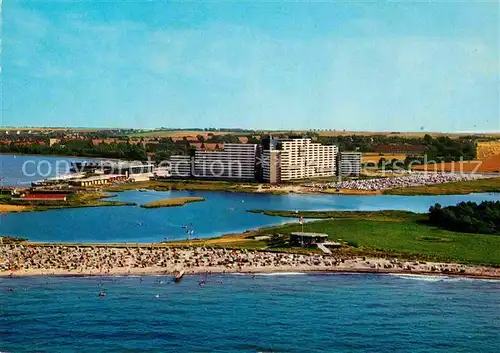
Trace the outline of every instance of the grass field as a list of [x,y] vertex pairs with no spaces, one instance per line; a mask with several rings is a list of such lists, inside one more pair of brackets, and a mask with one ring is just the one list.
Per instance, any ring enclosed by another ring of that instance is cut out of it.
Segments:
[[407,156],[406,154],[400,153],[387,153],[383,154],[379,153],[363,153],[362,156],[362,163],[366,163],[370,162],[373,163],[377,163],[379,162],[381,158],[383,158],[387,161],[390,161],[394,159],[401,160],[405,160]]
[[90,207],[117,206],[131,206],[136,204],[134,203],[102,200],[109,197],[114,196],[106,193],[79,193],[68,197],[67,201],[24,201],[12,199],[7,199],[3,198],[0,203],[0,209],[4,212],[9,212],[9,206],[18,206],[17,210],[11,209],[10,212],[19,212],[42,211],[56,209]]
[[173,207],[182,206],[188,203],[196,202],[205,201],[205,198],[201,197],[176,197],[178,198],[173,198],[157,200],[140,206],[140,207],[145,208],[152,208],[169,207]]
[[488,157],[482,160],[478,160],[457,162],[439,163],[437,164],[417,165],[411,168],[415,170],[420,170],[434,172],[434,171],[443,172],[477,173],[500,173],[500,155]]
[[435,138],[442,136],[446,136],[452,138],[458,138],[462,136],[474,135],[484,137],[500,137],[500,133],[454,133],[432,132],[423,131],[413,132],[384,132],[362,131],[328,131],[314,131],[321,136],[347,136],[351,135],[368,136],[372,136],[376,135],[381,136],[392,136],[404,138],[410,138],[423,137],[428,134]]
[[[213,135],[220,135],[237,134],[233,132],[223,131],[210,131],[188,130],[153,130],[155,131],[150,131],[134,133],[129,137],[184,137],[191,136],[206,135],[209,133]],[[246,133],[242,132],[237,135],[247,135],[251,133]]]
[[[141,189],[149,189],[159,191],[179,190],[200,191],[218,191],[229,192],[252,193],[262,192],[263,191],[258,189],[260,184],[248,182],[249,183],[240,183],[225,181],[213,181],[191,180],[154,180],[148,181],[113,185],[105,187],[103,190],[113,192]],[[274,190],[265,190],[266,193],[273,194],[283,194],[287,193],[286,191]]]
[[[105,190],[110,191],[121,191],[139,189],[150,189],[158,191],[180,190],[221,191],[241,191],[241,187],[234,183],[222,181],[211,181],[189,180],[152,180],[150,181],[144,181],[140,182],[119,184],[105,187]],[[254,191],[252,190],[258,186],[256,185],[244,189],[249,192]]]
[[[273,134],[303,134],[311,132],[307,130],[257,130],[253,132],[216,131],[184,130],[151,130],[153,131],[138,132],[129,136],[134,137],[178,137],[204,135],[210,133],[217,135],[224,135],[228,134],[241,135],[247,135],[254,134],[258,135]],[[448,136],[451,138],[458,138],[462,136],[471,135],[467,133],[451,133],[429,132],[420,131],[418,132],[382,132],[360,131],[337,131],[330,130],[326,131],[312,131],[321,136],[348,136],[352,135],[367,136],[379,135],[380,136],[395,136],[405,138],[409,138],[422,137],[428,134],[434,137],[444,136]],[[477,133],[473,135],[485,137],[500,137],[500,133]]]
[[[251,193],[286,194],[290,192],[288,187],[299,186],[296,184],[283,184],[281,189],[265,189],[260,183],[241,183],[222,181],[180,180],[169,180],[153,181],[120,184],[108,186],[103,189],[105,191],[114,192],[141,189],[149,189],[159,191],[179,190],[202,191],[219,191],[230,192]],[[342,194],[364,195],[362,194],[370,195],[382,193],[389,195],[406,195],[410,196],[419,195],[438,195],[461,194],[488,192],[500,192],[500,178],[484,179],[418,187],[414,187],[386,190],[382,192],[374,191],[342,190]],[[328,193],[339,194],[333,189],[330,190],[326,189],[321,193]]]
[[394,221],[404,221],[410,216],[415,215],[414,213],[405,211],[390,210],[386,211],[285,211],[263,210],[249,210],[246,212],[257,213],[261,213],[270,216],[290,217],[295,218],[301,217],[306,218],[322,219],[326,218],[331,219],[333,218],[338,219],[348,219],[371,220]]
[[[330,219],[304,223],[303,231],[329,234],[329,239],[336,241],[340,240],[347,242],[354,247],[354,252],[369,254],[373,252],[380,254],[389,254],[402,257],[406,256],[429,260],[452,261],[475,264],[500,265],[500,236],[493,235],[471,234],[452,232],[429,226],[425,223],[427,215],[400,211],[360,212],[306,212],[296,213],[291,211],[279,212],[271,212],[267,211],[266,214],[281,216],[294,216],[300,215],[304,217],[317,218],[332,218]],[[292,231],[302,231],[302,226],[296,223],[261,230],[254,235],[275,234],[289,235]]]
[[500,178],[490,178],[488,179],[483,179],[477,180],[446,183],[435,185],[414,187],[385,190],[382,194],[393,195],[406,195],[410,196],[419,195],[439,195],[462,194],[477,193],[500,192]]

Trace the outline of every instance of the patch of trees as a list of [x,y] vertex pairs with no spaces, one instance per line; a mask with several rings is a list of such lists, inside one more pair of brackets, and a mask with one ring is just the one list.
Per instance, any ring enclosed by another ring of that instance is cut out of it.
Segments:
[[459,203],[455,206],[451,206],[443,207],[438,203],[430,207],[429,212],[429,222],[433,225],[452,231],[471,233],[494,234],[500,235],[500,202],[484,201],[479,204],[472,202],[463,202]]
[[[374,146],[381,145],[412,145],[425,146],[427,149],[427,161],[433,160],[437,162],[448,162],[464,160],[471,160],[475,159],[475,144],[476,138],[472,136],[461,138],[452,138],[445,136],[435,138],[427,134],[423,137],[418,137],[410,138],[399,136],[374,135],[370,136],[364,135],[338,136],[319,136],[318,141],[325,144],[334,144],[338,146],[340,150],[350,151],[355,150],[362,152],[374,152]],[[424,163],[424,158],[421,158],[421,162]],[[412,156],[411,160],[416,160]]]
[[93,145],[91,139],[87,140],[72,140],[68,141],[63,144],[57,144],[53,146],[34,144],[18,144],[14,143],[8,144],[0,144],[0,152],[5,153],[15,153],[49,155],[61,155],[80,156],[102,158],[114,158],[132,160],[147,160],[147,155],[145,150],[140,144],[136,145],[130,144],[126,142],[109,144],[102,143],[97,145]]

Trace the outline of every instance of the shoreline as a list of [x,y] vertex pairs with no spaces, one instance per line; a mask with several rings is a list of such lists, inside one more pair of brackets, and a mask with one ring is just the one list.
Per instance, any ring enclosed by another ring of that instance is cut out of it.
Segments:
[[269,184],[259,183],[248,184],[242,183],[231,183],[224,185],[198,180],[177,180],[155,181],[140,182],[125,185],[103,187],[104,191],[120,192],[127,191],[136,191],[143,189],[158,191],[185,191],[218,192],[271,195],[294,195],[365,196],[405,196],[409,197],[428,196],[467,195],[485,193],[500,193],[500,177],[493,177],[491,178],[479,179],[480,182],[485,180],[495,183],[495,187],[486,187],[473,185],[476,180],[469,181],[451,182],[421,186],[416,186],[404,188],[398,188],[379,190],[370,190],[348,189],[343,188],[338,191],[334,189],[319,189],[301,185],[291,184],[284,184],[268,187]]
[[241,273],[245,274],[270,273],[364,273],[429,275],[452,276],[489,279],[500,279],[500,267],[476,265],[467,265],[454,262],[447,262],[412,260],[402,258],[350,255],[340,252],[329,254],[305,254],[251,250],[243,250],[203,247],[135,247],[92,246],[88,247],[51,245],[39,246],[16,244],[0,245],[0,277],[47,276],[99,276],[122,275],[173,275],[177,272],[183,271],[186,275],[193,274],[224,274]]
[[76,159],[88,159],[101,160],[105,160],[122,161],[122,159],[116,158],[99,157],[83,156],[78,156],[66,154],[41,154],[25,153],[21,153],[15,152],[17,153],[7,152],[0,152],[0,155],[21,156],[43,157],[64,157],[67,159],[73,158]]
[[[137,185],[122,186],[105,186],[103,190],[108,189],[115,192],[144,189],[160,191],[171,191],[175,190],[182,191],[209,191],[232,192],[251,194],[265,194],[286,195],[290,194],[323,195],[372,196],[376,195],[399,196],[426,196],[449,195],[465,195],[475,193],[500,193],[500,174],[472,180],[449,181],[441,183],[417,185],[400,188],[400,187],[385,189],[371,190],[342,188],[338,191],[333,188],[324,188],[316,186],[307,186],[302,184],[317,184],[313,181],[304,180],[301,184],[291,183],[275,186],[259,182],[249,183],[232,181],[218,181],[214,182],[196,179],[156,181],[137,182]],[[123,159],[99,157],[52,154],[30,154],[3,152],[0,155],[44,157],[72,159],[103,160],[123,161]],[[325,182],[316,182],[319,186]],[[224,182],[218,185],[219,182]]]
[[[456,273],[424,271],[412,271],[404,270],[398,271],[381,269],[377,270],[371,269],[350,269],[346,268],[332,269],[286,269],[278,268],[270,270],[259,268],[249,269],[245,271],[233,271],[204,268],[186,270],[184,276],[211,275],[268,275],[272,274],[281,275],[305,275],[309,274],[314,275],[324,274],[328,275],[355,274],[394,275],[423,276],[478,279],[495,280],[500,281],[500,273],[494,275],[467,273],[466,274]],[[132,276],[156,276],[160,275],[167,276],[174,276],[177,271],[152,269],[151,271],[142,269],[141,271],[133,271],[99,272],[77,273],[70,271],[55,270],[51,271],[46,270],[22,272],[18,271],[0,271],[0,279],[13,278],[40,277],[72,277],[70,278],[121,276],[125,277]]]

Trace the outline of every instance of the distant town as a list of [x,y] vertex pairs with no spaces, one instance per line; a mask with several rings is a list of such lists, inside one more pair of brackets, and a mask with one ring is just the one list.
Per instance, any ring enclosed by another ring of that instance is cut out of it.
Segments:
[[[164,180],[177,180],[222,181],[275,185],[282,190],[304,192],[332,190],[339,192],[347,190],[366,192],[488,178],[500,175],[500,142],[495,134],[444,134],[391,132],[387,133],[351,132],[331,130],[290,131],[260,131],[237,129],[200,129],[172,130],[94,129],[4,128],[0,133],[0,152],[8,154],[24,154],[89,157],[89,159],[70,163],[65,174],[34,181],[30,187],[47,190],[68,188],[72,193],[76,188],[92,188],[120,184]],[[33,191],[24,194],[24,199],[33,201],[43,197]]]

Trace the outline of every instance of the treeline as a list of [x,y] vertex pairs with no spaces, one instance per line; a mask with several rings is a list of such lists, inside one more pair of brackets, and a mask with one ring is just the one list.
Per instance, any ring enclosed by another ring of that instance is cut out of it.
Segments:
[[24,154],[57,155],[77,156],[101,158],[112,158],[132,160],[147,160],[147,155],[145,150],[140,144],[134,145],[126,142],[120,143],[93,145],[91,140],[71,140],[61,144],[57,144],[53,146],[36,144],[0,144],[0,153],[20,153]]
[[[175,154],[192,154],[194,149],[186,137],[181,141],[174,142],[170,137],[145,139],[145,147],[141,144],[129,144],[129,136],[123,136],[123,130],[104,130],[104,131],[88,133],[85,139],[69,139],[53,146],[48,145],[48,137],[34,139],[33,143],[22,143],[23,136],[9,136],[11,144],[0,144],[0,152],[58,155],[74,155],[90,157],[117,158],[140,160],[146,160],[148,152],[158,160],[164,160]],[[454,139],[444,136],[434,138],[428,134],[423,137],[410,138],[399,136],[387,136],[379,135],[321,136],[316,132],[309,131],[296,136],[292,133],[273,134],[272,136],[281,138],[296,137],[309,137],[313,140],[328,145],[337,145],[341,151],[374,152],[377,145],[413,145],[426,147],[426,160],[421,156],[408,156],[403,164],[407,167],[411,163],[418,161],[422,163],[429,161],[446,162],[475,159],[475,143],[479,137],[469,136]],[[248,143],[263,143],[264,147],[268,146],[269,136],[247,133],[242,129],[232,129],[238,133],[224,134],[215,134],[211,128],[194,130],[201,132],[196,134],[199,142],[212,143],[240,143],[240,137],[245,137]],[[91,139],[113,137],[119,141],[115,143],[93,145]],[[385,163],[386,168],[391,168],[383,158],[379,163]],[[394,160],[389,164],[394,164],[399,161]],[[43,144],[35,143],[43,140]]]
[[200,128],[171,128],[163,127],[161,128],[153,130],[156,131],[202,131],[206,132],[208,131],[217,132],[221,131],[228,132],[248,132],[252,133],[256,131],[252,129],[234,128],[216,128],[212,127]]
[[429,212],[429,222],[433,225],[452,231],[471,233],[494,234],[500,235],[500,202],[485,201],[479,204],[472,202],[463,202],[459,203],[455,206],[451,206],[443,207],[438,203],[430,207]]
[[[362,152],[374,152],[374,147],[378,145],[412,145],[425,146],[427,150],[426,153],[428,161],[433,160],[437,162],[448,162],[464,160],[471,160],[475,159],[476,155],[475,143],[477,138],[473,136],[466,136],[455,139],[445,136],[434,138],[427,134],[423,137],[407,138],[408,137],[375,135],[369,136],[354,135],[348,136],[317,136],[318,141],[325,144],[334,144],[338,146],[340,150],[351,151],[356,150]],[[412,156],[411,160],[416,160]],[[424,160],[422,157],[422,164]]]
[[157,143],[146,143],[146,151],[153,154],[153,159],[158,162],[167,160],[173,155],[189,155],[193,154],[194,148],[189,145],[189,142],[185,141],[185,143],[174,143],[171,138],[160,138]]

